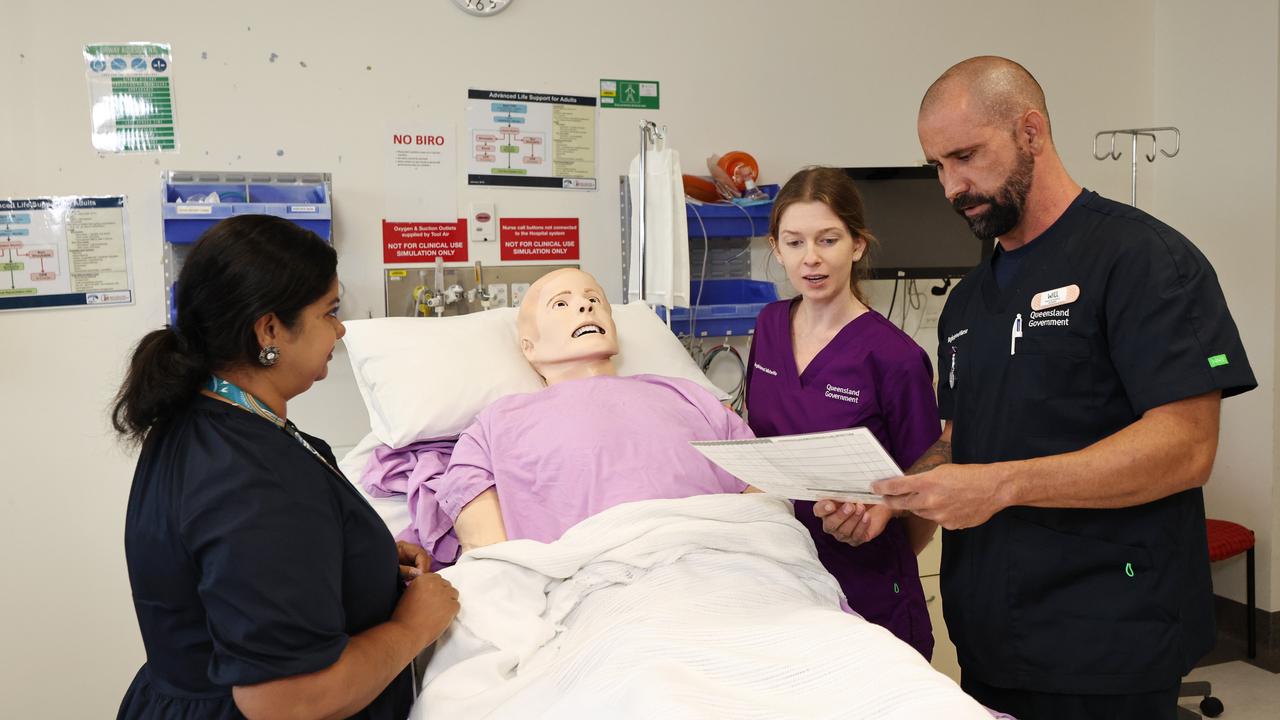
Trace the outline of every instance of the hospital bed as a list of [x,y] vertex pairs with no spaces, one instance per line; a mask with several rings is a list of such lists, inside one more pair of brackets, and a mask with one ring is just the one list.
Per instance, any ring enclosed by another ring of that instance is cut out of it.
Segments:
[[[644,501],[615,507],[574,527],[557,543],[510,542],[473,551],[443,573],[460,589],[463,612],[437,644],[414,717],[528,717],[516,711],[563,716],[633,716],[741,716],[728,705],[754,693],[759,717],[990,717],[907,645],[881,628],[838,611],[839,587],[817,561],[812,542],[783,499],[751,495]],[[358,480],[375,448],[457,436],[483,407],[506,394],[538,391],[543,385],[519,351],[514,308],[440,319],[391,318],[348,322],[344,341],[360,393],[369,411],[371,431],[339,464],[395,534],[409,525],[410,513],[404,497],[371,497]],[[679,342],[646,304],[634,303],[613,309],[621,347],[615,363],[620,375],[647,373],[687,378],[725,399],[698,369]],[[839,697],[854,686],[872,706],[841,702],[842,710],[829,712],[804,705],[812,698]],[[739,619],[725,626],[726,612],[699,606],[698,599],[718,592]],[[665,537],[706,544],[685,555],[679,548],[650,546]],[[719,684],[707,682],[706,672],[729,671],[745,662],[749,670]],[[815,638],[824,649],[794,646],[793,637]],[[822,662],[801,672],[776,674],[776,669],[800,668],[820,655]],[[651,593],[641,602],[618,598],[620,592]],[[791,607],[779,626],[772,612]],[[781,595],[765,599],[760,583]]]

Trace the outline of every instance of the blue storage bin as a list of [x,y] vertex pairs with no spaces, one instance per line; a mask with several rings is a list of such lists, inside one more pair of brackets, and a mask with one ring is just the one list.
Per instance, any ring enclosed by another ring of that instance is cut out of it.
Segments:
[[[769,221],[773,206],[772,202],[746,206],[737,206],[729,203],[701,204],[686,202],[686,210],[689,239],[701,239],[704,225],[708,237],[754,237],[768,235]],[[778,185],[764,185],[760,187],[772,200],[780,189]]]
[[[165,241],[174,244],[191,244],[218,221],[235,215],[250,214],[263,214],[286,218],[331,242],[331,212],[328,175],[314,175],[301,179],[296,175],[279,176],[252,174],[248,176],[241,174],[210,181],[217,174],[169,172],[166,177],[162,215]],[[219,203],[207,203],[199,201],[217,191]]]
[[324,186],[319,184],[293,185],[283,185],[250,183],[249,187],[249,201],[255,203],[315,204],[326,202]]
[[[190,245],[221,220],[237,215],[260,214],[285,218],[332,243],[331,177],[326,173],[297,174],[197,172],[170,171],[164,175],[162,214],[162,225],[165,244],[165,273],[168,313],[171,323],[176,321],[173,288]],[[217,192],[218,203],[203,202],[209,195]]]
[[170,203],[200,201],[212,193],[218,193],[220,203],[247,202],[246,187],[243,183],[216,183],[192,182],[190,183],[166,183],[166,202]]
[[223,207],[213,207],[208,214],[192,215],[177,214],[172,207],[165,206],[163,216],[165,241],[174,244],[194,244],[202,234],[222,219],[241,214],[263,214],[283,217],[315,233],[327,241],[332,242],[331,233],[331,220],[328,215],[290,212],[284,206],[238,203]]
[[[748,335],[753,332],[756,318],[765,305],[778,299],[776,287],[772,282],[746,279],[717,279],[705,281],[699,298],[699,281],[692,281],[690,299],[700,303],[696,308],[692,331],[690,325],[691,308],[671,308],[671,329],[679,336],[715,337]],[[666,321],[665,307],[657,307],[658,315]]]

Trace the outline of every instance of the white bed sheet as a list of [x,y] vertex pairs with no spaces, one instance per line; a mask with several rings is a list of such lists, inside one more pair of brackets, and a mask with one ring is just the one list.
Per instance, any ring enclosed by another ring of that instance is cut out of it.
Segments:
[[838,609],[842,597],[837,582],[823,569],[808,531],[794,518],[788,501],[759,494],[715,495],[622,504],[580,522],[552,544],[519,539],[468,552],[456,565],[441,572],[460,592],[461,613],[438,643],[412,716],[414,720],[445,718],[699,718],[875,720],[934,718],[989,720],[990,715],[908,645],[880,627]]
[[[399,533],[410,524],[410,514],[408,514],[408,503],[403,496],[381,497],[373,497],[369,495],[361,485],[360,480],[361,474],[364,470],[367,463],[375,448],[381,445],[380,441],[371,433],[367,436],[338,461],[339,467],[356,488],[366,499],[378,514],[393,534]],[[472,634],[467,632],[465,626],[467,621],[462,619],[462,623],[458,624],[457,628],[448,633],[452,640],[453,647],[442,653],[442,658],[443,662],[436,664],[431,674],[437,676],[444,674],[453,675],[457,675],[458,670],[462,670],[462,675],[470,675],[467,670],[455,666],[461,662],[463,666],[475,664],[478,659],[481,665],[485,665],[485,660],[470,654],[479,650],[479,655],[484,656],[498,650],[498,644],[507,644],[502,642],[491,644],[482,640],[476,643],[477,639],[475,635],[471,635],[471,642],[467,642],[457,635],[465,635]],[[479,693],[481,697],[475,697],[474,700],[480,702],[480,705],[490,705],[489,710],[494,710],[494,706],[502,706],[507,704],[499,699],[521,691],[527,691],[532,690],[529,696],[539,696],[540,693],[534,689],[527,687],[520,687],[525,683],[506,683],[498,682],[499,687],[494,687],[492,674],[495,669],[491,666],[488,673],[481,671],[480,676],[484,679],[486,675],[491,682],[484,682],[481,680],[480,686],[489,685]],[[935,696],[939,688],[947,688],[947,683],[941,681],[942,675],[933,676],[925,673],[924,678],[932,678],[932,680],[925,680],[925,685],[928,685],[932,692],[926,693],[934,696],[930,702],[936,702],[941,701],[943,706],[946,706],[948,714],[957,709],[955,703],[959,703],[959,706],[965,709],[958,715],[950,715],[955,717],[964,716],[970,716],[973,711],[973,707],[969,702],[969,697],[963,700],[954,693],[946,689],[942,689],[943,696],[950,696],[945,698]],[[874,716],[878,717],[899,716],[901,711],[906,711],[906,716],[910,717],[915,711],[919,711],[920,707],[908,708],[900,706],[898,702],[891,702],[890,705],[895,707],[886,715],[882,715],[882,712],[887,709],[882,707],[877,711],[873,711],[867,714],[868,707],[855,708],[842,707],[840,711],[822,712],[811,716],[848,717]],[[545,627],[545,619],[539,618],[529,623],[524,630],[513,630],[513,625],[508,623],[494,623],[495,628],[506,628],[507,633],[515,632],[516,635],[521,635],[527,639],[527,635],[532,627],[536,635],[536,629]],[[897,652],[896,655],[901,656],[900,661],[903,656],[908,664],[916,666],[912,674],[916,675],[916,679],[920,679],[919,670],[924,659],[916,660],[913,650],[909,652]],[[843,615],[838,613],[834,615],[828,614],[827,619],[822,621],[819,626],[824,627],[823,635],[830,635],[826,631],[826,623],[833,618],[838,619],[838,623],[846,625],[850,623],[850,619]],[[614,515],[621,511],[621,514],[629,515],[638,513],[642,516],[646,514],[645,510],[635,506],[619,509],[614,509]],[[485,607],[476,607],[474,602],[468,601],[466,615],[470,616],[479,615],[484,615]],[[887,632],[881,632],[881,642],[887,642],[890,647],[902,646],[896,649],[900,651],[906,647],[904,643],[900,643],[889,637]],[[452,570],[447,575],[457,583],[464,585],[468,584],[466,575],[471,573],[471,569],[466,570],[462,570],[463,575],[460,578],[450,573],[455,573],[459,570]],[[526,660],[530,660],[532,655],[545,655],[531,649],[541,643],[535,642],[525,647],[525,651],[517,655],[524,655]],[[514,546],[523,546],[532,541],[518,541],[514,543],[503,543],[502,546],[494,546],[494,548],[486,548],[486,551],[493,552],[498,552],[498,548],[508,548]],[[428,716],[426,709],[429,703],[420,702],[415,709],[415,717],[423,717]],[[815,709],[811,707],[793,706],[788,708],[791,712],[795,712],[799,711],[799,715],[793,715],[798,717],[803,716],[806,710],[811,711]],[[578,710],[585,710],[585,707],[577,707],[569,708],[561,706],[557,708],[559,711],[570,710],[567,715],[561,716],[576,716]],[[598,700],[593,693],[588,693],[585,698],[580,697],[578,701],[590,704]],[[718,501],[713,498],[703,498],[703,500],[694,500],[684,501],[688,503],[711,503],[715,506]],[[987,711],[977,717],[1005,717],[1012,720],[1010,716],[998,714],[995,712]],[[650,501],[650,503],[636,503],[639,505],[661,506],[665,503],[679,502],[681,501]],[[749,503],[754,502],[763,502],[763,496],[756,496],[753,498],[744,498],[735,502],[745,501]],[[556,706],[558,702],[546,697],[540,697],[541,701],[548,702],[548,706]],[[653,688],[640,689],[640,697],[648,697]],[[457,702],[458,698],[450,698],[444,701],[445,705],[453,705]],[[506,665],[506,662],[496,659],[491,654],[486,660],[491,661],[498,660],[498,665]],[[436,685],[435,692],[439,692],[443,687],[447,687],[448,682],[443,685]],[[603,522],[605,527],[612,525],[612,520],[607,518]],[[480,560],[480,556],[484,556],[486,553],[477,551],[475,560]],[[547,679],[546,667],[544,666],[541,681]],[[506,598],[507,602],[511,602],[512,598],[508,593],[502,593]],[[859,644],[867,641],[867,637],[859,637]],[[508,655],[507,659],[503,659],[509,661],[509,650],[508,653],[498,652],[499,656]],[[783,516],[790,520],[790,512],[783,512]],[[897,692],[889,693],[895,696],[901,692],[901,688],[896,688]],[[795,698],[794,694],[788,693],[783,693],[786,697]],[[556,543],[557,546],[566,547],[569,543]],[[829,584],[835,585],[835,580],[828,577]],[[602,521],[598,520],[593,520],[597,528]],[[745,520],[735,513],[735,520]],[[471,662],[464,661],[468,655],[471,655]],[[845,652],[836,652],[835,656],[842,656]],[[476,679],[473,674],[469,680],[474,683]],[[503,554],[500,552],[494,558],[495,561]],[[518,562],[510,566],[512,568],[518,568]],[[681,711],[689,711],[691,707],[684,707]],[[492,592],[485,592],[486,596],[492,597]],[[832,592],[838,593],[838,589],[833,587]],[[489,584],[489,591],[492,591],[493,584]],[[497,675],[504,675],[503,671],[498,671]],[[553,551],[550,555],[555,556],[559,554]],[[486,562],[480,561],[479,565],[484,566]],[[882,665],[882,662],[878,660],[875,665]],[[516,711],[516,715],[521,717],[521,712]],[[430,716],[436,716],[435,712],[430,712]],[[575,534],[581,537],[581,530]],[[502,712],[495,712],[495,715],[502,715]],[[803,656],[809,655],[809,652],[804,652]],[[881,698],[881,701],[885,701],[889,698]],[[787,632],[794,632],[794,627]],[[780,716],[787,715],[784,711]],[[489,648],[487,653],[483,648]],[[538,659],[543,661],[545,656]],[[865,628],[862,632],[869,632]],[[500,685],[507,685],[507,687],[500,687]],[[705,706],[702,710],[709,710]],[[521,555],[517,550],[516,555]],[[498,561],[505,565],[506,562]],[[764,715],[769,715],[767,710]],[[741,551],[741,547],[735,549]],[[776,706],[772,710],[777,711]],[[475,647],[478,643],[480,648]],[[469,649],[464,646],[471,646]],[[592,522],[588,520],[588,525]],[[623,530],[624,535],[627,530]],[[574,555],[571,551],[569,555]],[[480,575],[484,575],[483,570]],[[585,583],[590,585],[595,583]],[[559,643],[549,643],[553,645]],[[553,652],[553,656],[558,654]],[[931,708],[931,710],[936,710],[936,708]],[[603,583],[607,585],[612,583]],[[524,620],[530,620],[528,617]],[[612,640],[616,641],[617,637]],[[793,519],[790,523],[794,523]],[[484,583],[483,579],[480,583]],[[452,659],[448,658],[452,655]],[[919,688],[918,684],[915,688]],[[451,665],[454,665],[451,670]],[[840,659],[844,661],[847,659]],[[711,570],[717,570],[713,568]]]

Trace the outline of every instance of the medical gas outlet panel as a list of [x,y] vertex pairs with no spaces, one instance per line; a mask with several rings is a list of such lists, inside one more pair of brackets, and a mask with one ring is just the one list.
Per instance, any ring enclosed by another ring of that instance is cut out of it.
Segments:
[[467,314],[502,307],[518,307],[529,286],[544,274],[563,268],[579,268],[577,264],[555,265],[501,265],[485,266],[481,264],[445,266],[441,263],[436,265],[388,267],[384,272],[386,311],[387,317],[445,317]]

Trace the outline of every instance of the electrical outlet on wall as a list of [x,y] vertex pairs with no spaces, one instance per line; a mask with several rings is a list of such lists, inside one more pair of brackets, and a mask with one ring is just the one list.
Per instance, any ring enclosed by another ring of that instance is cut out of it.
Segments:
[[487,289],[490,299],[490,307],[495,308],[508,307],[508,285],[504,284],[490,284]]
[[518,307],[530,286],[530,283],[512,283],[510,286],[510,302],[512,307]]

